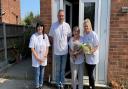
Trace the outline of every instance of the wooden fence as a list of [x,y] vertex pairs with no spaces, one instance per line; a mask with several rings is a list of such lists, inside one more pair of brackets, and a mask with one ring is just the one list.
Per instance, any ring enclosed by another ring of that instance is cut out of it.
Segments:
[[21,59],[21,57],[26,55],[28,51],[28,49],[27,51],[28,47],[29,39],[31,35],[34,31],[34,27],[28,26],[18,25],[10,24],[0,23],[0,67],[8,63],[10,63],[14,61],[18,61],[17,62]]

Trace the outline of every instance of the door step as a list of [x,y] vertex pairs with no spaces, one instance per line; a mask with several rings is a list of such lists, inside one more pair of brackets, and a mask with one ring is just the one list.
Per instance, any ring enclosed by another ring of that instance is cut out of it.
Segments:
[[[111,89],[108,85],[102,84],[96,84],[95,83],[96,89]],[[66,81],[64,84],[67,88],[65,89],[71,89],[71,82],[70,81]],[[85,83],[84,81],[84,85],[85,89],[88,87],[89,83]],[[54,85],[55,83],[55,81],[53,81],[49,82]]]

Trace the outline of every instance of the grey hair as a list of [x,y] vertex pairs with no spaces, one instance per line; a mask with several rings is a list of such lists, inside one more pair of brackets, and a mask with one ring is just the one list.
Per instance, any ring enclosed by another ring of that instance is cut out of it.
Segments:
[[73,32],[75,30],[80,30],[78,26],[74,26],[73,28]]
[[61,8],[58,12],[59,15],[60,12],[64,12],[63,8],[62,10]]

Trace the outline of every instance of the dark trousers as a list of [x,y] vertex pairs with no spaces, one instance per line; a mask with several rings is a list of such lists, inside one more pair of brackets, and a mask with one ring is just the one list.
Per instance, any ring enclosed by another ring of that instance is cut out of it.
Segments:
[[86,62],[86,67],[88,72],[89,80],[89,86],[93,88],[91,89],[95,89],[95,82],[93,74],[93,72],[95,68],[96,64],[87,64]]

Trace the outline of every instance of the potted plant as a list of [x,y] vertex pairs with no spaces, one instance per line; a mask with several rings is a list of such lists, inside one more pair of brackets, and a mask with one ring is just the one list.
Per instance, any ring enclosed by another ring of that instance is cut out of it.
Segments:
[[13,60],[9,60],[9,63],[15,63],[13,62],[19,63],[22,59],[22,54],[21,56],[22,50],[21,43],[18,41],[13,41],[12,43],[11,50],[10,54],[11,52],[11,58],[12,56]]

